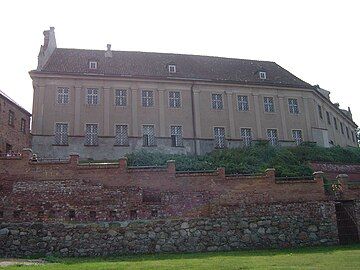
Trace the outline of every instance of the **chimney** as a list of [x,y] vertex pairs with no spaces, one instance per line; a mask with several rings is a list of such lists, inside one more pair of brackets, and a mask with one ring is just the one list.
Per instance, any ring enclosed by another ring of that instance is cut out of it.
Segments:
[[105,57],[107,58],[111,58],[112,57],[111,44],[107,44],[107,49],[105,53]]
[[56,28],[50,26],[50,30],[46,30],[43,32],[44,38],[44,44],[40,47],[40,51],[38,57],[38,65],[37,69],[40,70],[44,67],[48,60],[51,55],[56,48],[57,47],[54,29]]

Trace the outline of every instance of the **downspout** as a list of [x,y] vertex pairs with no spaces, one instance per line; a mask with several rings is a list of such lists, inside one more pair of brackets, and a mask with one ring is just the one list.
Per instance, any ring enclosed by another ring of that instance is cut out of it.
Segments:
[[197,151],[197,147],[196,138],[197,138],[196,129],[195,110],[194,97],[194,86],[195,82],[193,82],[191,86],[191,101],[192,115],[193,133],[194,145],[195,155],[198,155]]

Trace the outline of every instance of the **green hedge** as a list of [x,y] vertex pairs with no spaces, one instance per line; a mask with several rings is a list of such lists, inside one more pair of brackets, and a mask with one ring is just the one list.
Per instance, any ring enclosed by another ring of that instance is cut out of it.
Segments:
[[248,174],[264,172],[265,168],[276,168],[276,176],[286,176],[290,177],[297,176],[310,176],[313,172],[309,165],[310,161],[334,162],[347,163],[360,163],[360,148],[343,148],[339,147],[325,148],[307,144],[296,147],[273,147],[264,143],[262,143],[248,148],[244,148],[217,150],[202,156],[176,155],[148,152],[144,150],[132,153],[127,155],[129,166],[136,166],[165,165],[167,160],[176,160],[176,169],[179,171],[186,171],[213,170],[219,167],[225,167],[227,175],[237,173],[244,174]]

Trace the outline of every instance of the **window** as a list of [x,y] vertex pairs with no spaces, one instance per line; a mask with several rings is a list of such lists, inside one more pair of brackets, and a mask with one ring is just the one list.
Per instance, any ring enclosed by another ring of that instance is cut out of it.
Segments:
[[130,210],[130,219],[137,219],[137,212],[139,211],[135,210]]
[[153,91],[147,90],[143,90],[142,93],[142,106],[145,107],[153,107],[154,105]]
[[177,108],[181,107],[181,99],[180,92],[176,91],[170,91],[169,94],[169,107],[173,108]]
[[96,211],[90,211],[89,213],[90,219],[96,219]]
[[337,119],[335,117],[333,118],[335,129],[338,130]]
[[97,63],[98,65],[97,61],[89,61],[89,69],[97,69]]
[[331,125],[330,114],[327,110],[326,112],[327,122],[330,126]]
[[264,97],[264,108],[265,112],[275,112],[274,103],[273,97]]
[[168,65],[168,69],[169,73],[176,73],[176,65]]
[[13,218],[17,218],[16,219],[20,218],[21,212],[20,210],[17,210],[13,211]]
[[302,134],[302,130],[292,130],[292,136],[297,145],[300,145],[303,141]]
[[55,126],[55,139],[54,143],[57,145],[68,145],[68,124],[66,123],[56,123]]
[[26,120],[23,118],[22,117],[21,122],[20,130],[22,133],[26,133]]
[[65,87],[58,87],[57,92],[57,103],[60,104],[68,104],[69,102],[69,88]]
[[116,135],[115,136],[115,145],[125,146],[129,145],[128,134],[128,125],[116,125],[115,130]]
[[116,89],[115,92],[115,105],[118,106],[127,106],[127,90],[120,89]]
[[44,211],[40,210],[42,211],[38,211],[37,216],[38,219],[43,219],[44,217]]
[[151,217],[155,217],[154,218],[158,217],[158,210],[154,209],[152,209],[151,212]]
[[143,146],[155,146],[156,144],[155,137],[155,133],[154,126],[152,125],[143,125]]
[[0,211],[0,218],[1,220],[4,216],[4,212],[2,211]]
[[98,124],[86,124],[85,133],[85,145],[91,146],[95,146],[98,145]]
[[116,210],[110,210],[109,213],[109,217],[112,218],[116,218],[117,217],[117,213]]
[[355,142],[354,132],[352,130],[351,133],[352,141]]
[[240,135],[243,141],[244,141],[244,145],[246,146],[250,146],[252,141],[252,133],[250,128],[241,128],[240,131]]
[[214,132],[215,148],[224,148],[225,146],[225,128],[221,127],[214,127]]
[[9,125],[14,126],[15,117],[15,113],[13,111],[9,110],[8,117],[8,123]]
[[97,105],[99,100],[98,97],[98,89],[96,88],[88,88],[87,91],[87,104],[90,105]]
[[217,109],[219,110],[223,109],[223,107],[222,94],[212,94],[212,107],[213,109]]
[[238,105],[238,110],[241,111],[249,111],[249,107],[248,98],[247,96],[239,96],[237,97]]
[[340,124],[341,133],[344,134],[343,123],[341,121]]
[[349,134],[349,130],[347,126],[346,129],[346,133],[348,140],[350,138]]
[[271,145],[276,146],[278,143],[278,139],[277,130],[275,129],[267,129],[267,137]]
[[292,99],[288,99],[289,108],[289,112],[292,114],[299,114],[299,111],[297,99],[290,98]]
[[171,142],[173,147],[179,147],[183,146],[183,139],[182,130],[182,126],[172,126],[170,127],[171,137]]
[[319,104],[318,106],[318,111],[320,119],[323,119],[322,108]]
[[68,215],[68,216],[70,219],[74,219],[76,216],[75,210],[69,210]]
[[267,78],[266,73],[267,72],[261,71],[260,70],[259,75],[260,79],[266,79]]

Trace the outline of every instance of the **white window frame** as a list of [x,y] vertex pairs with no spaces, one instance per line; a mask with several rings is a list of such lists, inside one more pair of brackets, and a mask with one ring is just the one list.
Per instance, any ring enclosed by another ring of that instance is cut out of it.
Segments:
[[[155,94],[153,90],[141,90],[141,101],[142,107],[154,107],[154,96]],[[151,92],[151,96],[150,94]]]
[[169,65],[168,66],[168,72],[174,74],[172,73],[176,73],[176,65],[171,64]]
[[[238,111],[240,111],[245,112],[250,110],[249,101],[249,97],[246,95],[237,95],[237,99]],[[246,98],[246,102],[243,100],[242,99],[242,98]]]
[[300,113],[299,107],[298,100],[297,98],[288,98],[288,105],[290,114],[297,115]]
[[[69,127],[69,123],[67,122],[55,122],[54,125],[54,144],[57,145],[68,145]],[[60,135],[58,135],[60,139],[58,141],[57,138],[57,124],[61,125],[65,125],[67,126],[67,130],[65,134],[64,131],[60,131],[58,134]]]
[[[129,146],[129,125],[127,124],[115,124],[114,128],[115,140],[115,145],[118,146]],[[122,134],[117,132],[118,130],[118,126],[121,127],[126,127],[126,137],[121,136]]]
[[89,61],[89,69],[91,69],[96,70],[98,67],[98,62],[96,61]]
[[[183,145],[183,126],[181,125],[177,125],[173,124],[175,125],[170,125],[170,134],[172,147],[182,147]],[[180,133],[174,132],[173,128],[180,128]],[[173,136],[175,136],[175,141],[174,139],[175,145],[173,145],[173,144]]]
[[127,89],[115,89],[114,93],[115,99],[114,98],[115,106],[119,107],[123,107],[127,106]]
[[[214,148],[218,149],[222,149],[226,148],[226,128],[223,126],[214,126],[213,129],[214,147]],[[215,130],[217,129],[221,130],[220,129],[224,130],[224,134],[223,135],[219,134],[216,134]]]
[[[267,113],[275,113],[275,102],[274,97],[270,96],[264,96],[263,99],[264,107],[264,111]],[[271,101],[273,102],[270,102]]]
[[[303,141],[303,133],[301,129],[292,129],[292,137],[296,144],[296,145],[300,145]],[[296,136],[296,132],[300,132],[300,137],[298,136]]]
[[260,71],[259,74],[259,78],[263,80],[267,79],[267,73],[264,71]]
[[[99,124],[97,123],[86,123],[85,126],[85,141],[84,145],[87,146],[98,146],[99,134]],[[87,133],[87,129],[86,129],[88,125],[96,125],[97,127],[97,133],[92,132],[89,134]],[[87,143],[87,139],[89,135],[90,137],[90,143]]]
[[[56,100],[56,104],[63,105],[69,104],[70,100],[70,91],[69,87],[58,87],[57,90]],[[67,90],[67,93],[64,91]]]
[[86,104],[88,105],[95,106],[99,104],[99,99],[100,101],[99,94],[99,88],[95,88],[89,87],[87,88],[86,89]]
[[[25,134],[26,132],[26,124],[27,122],[25,118],[21,118],[20,121],[20,131]],[[0,111],[1,113],[1,109]]]
[[[252,128],[250,127],[241,127],[240,130],[240,137],[243,141],[244,142],[244,146],[251,146],[253,138],[253,137],[252,133],[253,135]],[[243,136],[242,131],[243,130],[250,130],[250,135],[246,134],[244,135],[246,136]]]
[[[267,130],[266,128],[266,133],[267,139],[270,143],[273,146],[277,146],[279,141],[279,138],[278,129],[274,128],[268,128]],[[268,133],[270,130],[273,131],[275,131],[275,135],[277,136],[271,136],[270,138]]]
[[[181,93],[180,91],[172,90],[168,92],[168,99],[169,107],[172,108],[180,108],[182,106],[181,97]],[[179,93],[179,97],[176,97],[175,94]],[[173,94],[172,98],[171,95],[171,94]]]
[[[222,93],[211,93],[211,108],[215,110],[222,110],[224,109],[223,98],[223,97]],[[214,97],[220,97],[220,99],[216,98]]]
[[[155,125],[153,124],[143,124],[142,127],[142,133],[143,143],[143,147],[151,147],[156,146],[156,134]],[[153,134],[145,134],[145,127],[152,127],[153,129]],[[146,144],[145,141],[145,135],[149,136],[153,136],[152,143],[149,139],[148,137],[146,140]]]

